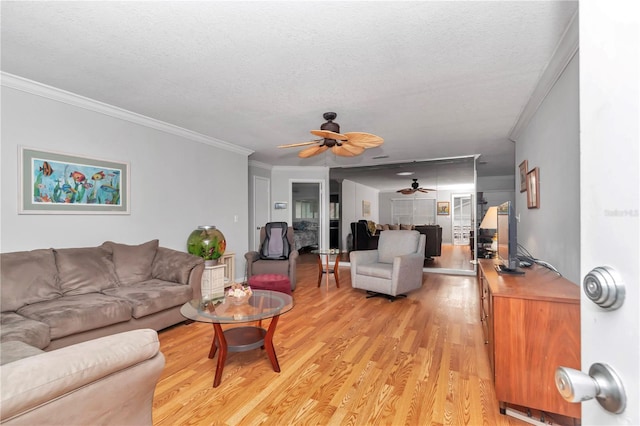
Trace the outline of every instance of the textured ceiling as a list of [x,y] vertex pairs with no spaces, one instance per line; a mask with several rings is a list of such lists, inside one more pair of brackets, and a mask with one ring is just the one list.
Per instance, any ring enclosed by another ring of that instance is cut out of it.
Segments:
[[[418,2],[55,2],[2,1],[1,8],[2,71],[59,88],[256,151],[249,159],[273,165],[353,166],[481,154],[478,175],[514,174],[514,144],[507,138],[577,7],[577,2],[562,1]],[[354,158],[336,157],[328,152],[305,160],[296,157],[300,148],[278,149],[277,145],[315,139],[308,131],[319,128],[324,111],[337,111],[342,132],[363,131],[383,136],[385,144]],[[380,161],[373,156],[389,156]]]

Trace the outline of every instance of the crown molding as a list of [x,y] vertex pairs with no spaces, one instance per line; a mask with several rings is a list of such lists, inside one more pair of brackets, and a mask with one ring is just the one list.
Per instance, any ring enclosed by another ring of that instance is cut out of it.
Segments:
[[248,163],[249,167],[253,167],[262,169],[270,171],[272,170],[273,166],[269,164],[260,162],[253,160],[248,160],[250,161]]
[[239,154],[248,156],[255,151],[214,138],[136,113],[60,89],[37,82],[5,72],[1,72],[1,85],[7,87],[53,100],[127,121],[197,142],[202,143]]
[[548,64],[542,73],[537,85],[510,132],[508,137],[511,141],[516,142],[537,111],[538,109],[562,74],[569,63],[579,50],[578,11],[576,11],[572,17],[555,50]]

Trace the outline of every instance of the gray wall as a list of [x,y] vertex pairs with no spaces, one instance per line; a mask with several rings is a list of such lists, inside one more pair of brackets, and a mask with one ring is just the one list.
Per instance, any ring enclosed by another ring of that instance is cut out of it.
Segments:
[[[3,86],[2,90],[1,177],[1,222],[0,250],[4,252],[28,250],[39,248],[97,246],[107,239],[131,245],[158,238],[162,246],[186,251],[186,240],[190,232],[200,224],[216,225],[226,236],[228,251],[236,252],[236,274],[243,272],[243,255],[247,248],[247,174],[248,153],[234,152],[106,114],[91,108],[91,102],[84,100],[86,107]],[[32,215],[18,214],[18,146],[130,163],[130,215]]]
[[523,160],[527,160],[529,169],[538,167],[540,171],[540,209],[527,209],[526,193],[516,192],[516,208],[520,218],[518,229],[518,241],[536,257],[552,264],[569,280],[579,284],[580,239],[579,158],[579,94],[578,55],[576,54],[566,67],[518,138],[516,144],[516,168]]

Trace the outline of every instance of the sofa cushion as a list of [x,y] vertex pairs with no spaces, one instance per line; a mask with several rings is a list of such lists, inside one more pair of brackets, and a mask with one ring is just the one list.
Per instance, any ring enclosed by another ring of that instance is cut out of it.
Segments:
[[0,365],[2,365],[32,356],[44,353],[42,350],[21,341],[14,340],[12,341],[3,342],[0,352]]
[[50,333],[49,326],[42,322],[27,318],[14,312],[4,312],[0,314],[0,342],[4,342],[17,340],[38,348],[42,349],[48,346],[50,342]]
[[0,301],[1,312],[15,311],[28,304],[59,298],[62,294],[58,284],[58,276],[52,249],[38,249],[33,251],[13,252],[0,254],[0,281],[2,285],[2,297]]
[[57,299],[28,305],[20,309],[17,313],[28,318],[48,324],[50,328],[50,338],[54,339],[130,320],[132,307],[128,301],[99,293],[91,293],[82,295],[64,296]]
[[61,290],[66,295],[72,295],[98,292],[105,288],[114,287],[118,285],[118,280],[115,271],[110,252],[101,247],[88,247],[83,248],[54,249],[55,256],[59,277]]
[[401,230],[399,231],[385,231],[381,232],[378,248],[378,261],[384,263],[393,263],[394,257],[415,253],[417,249],[420,236],[420,232],[413,230]]
[[152,278],[151,268],[159,243],[157,239],[138,245],[129,245],[116,243],[109,241],[105,242],[102,246],[112,253],[116,272],[120,285],[129,285],[138,283],[148,280]]
[[151,280],[133,285],[103,290],[104,294],[126,300],[132,305],[132,317],[139,318],[184,304],[192,299],[192,290],[190,286],[156,279]]
[[184,284],[188,284],[191,271],[195,266],[204,262],[203,258],[186,253],[162,247],[158,247],[155,257],[152,264],[152,278]]
[[385,279],[390,280],[392,279],[393,267],[393,263],[373,263],[371,264],[358,264],[357,266],[356,273],[359,275],[381,278]]

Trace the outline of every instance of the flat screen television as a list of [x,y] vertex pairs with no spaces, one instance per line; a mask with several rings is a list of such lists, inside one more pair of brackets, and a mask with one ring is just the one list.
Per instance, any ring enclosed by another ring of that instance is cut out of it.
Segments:
[[512,274],[524,274],[522,270],[518,269],[519,261],[517,254],[518,250],[517,243],[517,222],[512,202],[508,201],[498,206],[497,211],[497,256],[498,262],[495,267],[499,273]]

